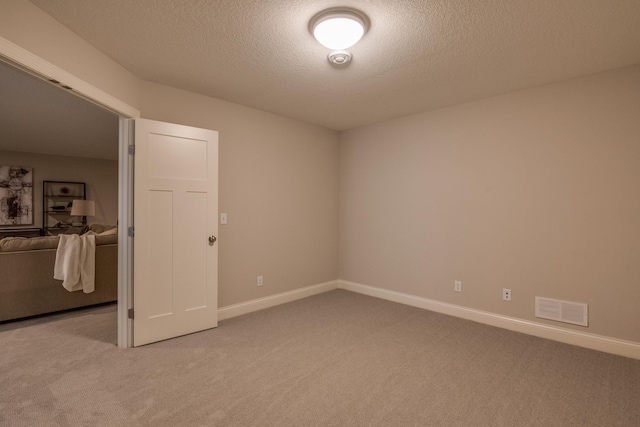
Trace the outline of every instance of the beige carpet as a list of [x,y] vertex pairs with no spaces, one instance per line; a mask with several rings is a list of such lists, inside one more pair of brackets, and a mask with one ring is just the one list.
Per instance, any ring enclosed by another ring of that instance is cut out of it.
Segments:
[[125,351],[116,347],[116,306],[47,319],[0,325],[0,426],[456,426],[640,426],[640,361],[634,360],[544,340],[353,293],[339,290],[221,322],[217,329]]

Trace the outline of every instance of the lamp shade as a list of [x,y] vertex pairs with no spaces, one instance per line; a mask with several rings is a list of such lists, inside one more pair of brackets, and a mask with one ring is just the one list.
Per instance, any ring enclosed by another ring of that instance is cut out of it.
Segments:
[[76,216],[95,216],[95,202],[91,200],[73,200],[72,204],[71,215]]

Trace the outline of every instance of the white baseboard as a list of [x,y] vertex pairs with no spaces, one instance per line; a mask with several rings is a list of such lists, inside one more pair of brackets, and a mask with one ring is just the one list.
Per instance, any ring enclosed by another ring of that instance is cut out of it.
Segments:
[[398,292],[342,280],[336,280],[237,304],[219,308],[218,313],[218,320],[223,320],[330,291],[338,288],[395,302],[506,329],[543,338],[636,359],[640,359],[640,343],[576,331],[496,314]]
[[337,289],[340,281],[336,280],[299,289],[245,302],[219,308],[218,311],[218,320],[220,321],[252,312],[275,306],[329,291]]
[[535,336],[565,343],[636,359],[640,359],[640,343],[623,340],[561,328],[482,311],[428,299],[412,295],[340,280],[339,288],[375,297],[469,320]]

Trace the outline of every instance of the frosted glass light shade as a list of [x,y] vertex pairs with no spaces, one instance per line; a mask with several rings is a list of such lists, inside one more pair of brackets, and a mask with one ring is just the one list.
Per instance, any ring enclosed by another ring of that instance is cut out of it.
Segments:
[[70,214],[74,216],[95,216],[95,202],[90,200],[73,200],[72,204],[72,208]]
[[346,10],[328,10],[317,15],[312,19],[310,27],[314,36],[319,43],[330,49],[337,50],[346,49],[356,44],[362,38],[367,28],[368,24],[366,17],[362,16],[358,13]]

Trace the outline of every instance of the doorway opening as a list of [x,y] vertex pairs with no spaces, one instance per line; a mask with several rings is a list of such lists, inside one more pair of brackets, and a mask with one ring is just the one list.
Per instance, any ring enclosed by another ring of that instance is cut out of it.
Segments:
[[[139,112],[42,60],[21,52],[16,58],[6,54],[13,52],[7,41],[0,40],[0,71],[3,82],[10,82],[15,99],[8,97],[10,91],[2,90],[3,96],[0,113],[12,109],[10,119],[12,126],[4,126],[0,146],[0,166],[7,162],[16,163],[22,155],[26,162],[39,164],[34,170],[32,204],[24,208],[31,210],[32,228],[43,229],[47,209],[43,208],[42,181],[85,182],[87,190],[86,199],[93,198],[96,205],[95,218],[90,218],[89,222],[116,226],[117,242],[115,261],[117,267],[116,280],[118,308],[117,344],[121,347],[131,347],[131,325],[127,318],[127,312],[131,302],[132,280],[132,239],[127,237],[127,231],[132,221],[132,168],[128,147],[132,142],[133,118],[139,116]],[[16,113],[17,107],[36,109],[29,112]],[[30,134],[25,139],[19,136],[19,129]],[[20,92],[19,88],[29,86],[28,92]],[[58,113],[65,113],[69,116],[63,120]],[[20,223],[14,229],[27,228]],[[51,109],[51,102],[59,102],[55,107]]]

